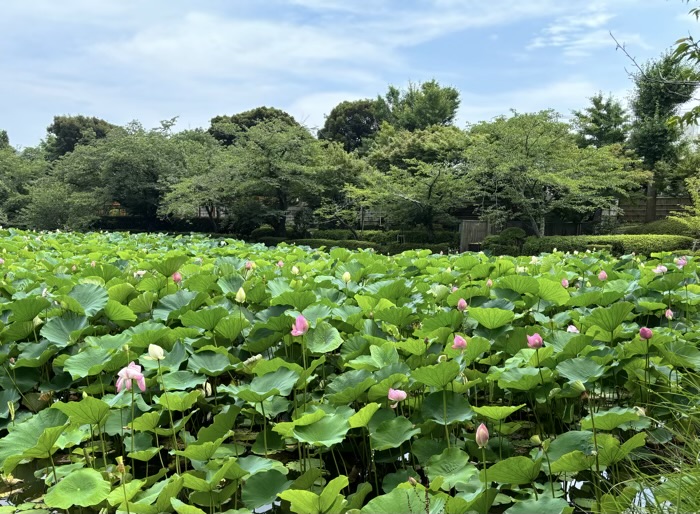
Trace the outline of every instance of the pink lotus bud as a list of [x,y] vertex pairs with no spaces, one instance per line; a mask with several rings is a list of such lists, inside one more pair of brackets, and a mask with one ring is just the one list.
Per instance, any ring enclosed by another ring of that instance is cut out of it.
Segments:
[[75,265],[73,265],[71,269],[72,269],[73,273],[74,272],[77,270],[77,266]]
[[527,343],[529,348],[534,349],[538,349],[542,347],[543,345],[543,340],[540,334],[539,333],[535,333],[535,334],[527,336]]
[[606,272],[603,270],[601,270],[598,275],[598,279],[601,281],[603,281],[607,280],[608,276]]
[[461,336],[459,335],[455,335],[452,347],[452,349],[463,349],[467,347],[467,343],[465,339]]
[[489,439],[489,433],[487,428],[485,424],[481,423],[476,431],[475,438],[477,444],[479,448],[485,448],[488,443]]
[[673,312],[670,308],[666,310],[664,315],[668,320],[672,320],[674,314]]
[[251,261],[246,261],[245,265],[245,269],[249,271],[255,268],[255,263]]
[[388,399],[394,402],[404,401],[407,397],[407,393],[405,391],[398,389],[389,388],[388,393]]
[[653,334],[652,330],[646,327],[642,327],[639,332],[640,338],[644,340],[648,340],[652,338]]
[[679,257],[681,258],[677,258],[675,261],[676,264],[679,269],[683,269],[684,266],[687,265],[688,261],[687,261],[686,257]]
[[453,291],[453,293],[457,291],[458,291],[458,287],[454,286],[453,286],[451,290],[452,293]]
[[277,263],[277,266],[281,268],[284,266],[284,262],[281,260],[280,259]]
[[489,278],[486,283],[487,287],[491,288],[493,285],[493,281]]
[[568,288],[569,286],[569,281],[565,278],[561,280],[561,284],[563,288]]
[[92,260],[90,264],[92,268],[95,268],[96,266],[96,261]]
[[0,258],[0,265],[3,265],[5,263],[4,259]]
[[567,332],[572,333],[579,333],[579,329],[574,325],[572,324],[567,327]]
[[668,270],[666,266],[662,265],[658,265],[653,271],[657,274],[662,274],[667,272]]
[[309,328],[309,323],[303,315],[299,315],[296,319],[291,331],[291,335],[296,336],[302,336],[308,332]]
[[182,276],[179,272],[175,272],[172,276],[173,281],[177,284],[180,284],[182,281]]
[[460,298],[457,303],[457,309],[462,312],[463,312],[467,309],[468,305],[466,301],[462,298]]

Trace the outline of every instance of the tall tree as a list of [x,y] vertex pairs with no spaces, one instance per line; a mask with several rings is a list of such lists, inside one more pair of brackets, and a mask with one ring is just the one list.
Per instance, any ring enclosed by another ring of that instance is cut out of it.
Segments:
[[574,116],[572,123],[577,133],[577,143],[580,147],[593,146],[598,148],[613,144],[622,144],[626,141],[629,130],[629,116],[620,102],[611,96],[605,97],[600,92],[590,98],[591,105],[579,111],[573,111]]
[[10,144],[8,135],[6,131],[4,130],[0,130],[0,150],[10,147]]
[[387,120],[397,127],[411,131],[426,128],[432,125],[449,125],[453,123],[460,103],[459,92],[453,87],[442,87],[435,79],[431,81],[417,84],[409,83],[407,90],[400,90],[394,86],[390,86],[385,96],[377,98],[380,103],[380,117]]
[[211,119],[210,126],[208,131],[212,136],[223,144],[227,146],[233,145],[242,133],[263,122],[278,121],[291,126],[300,126],[298,122],[289,114],[279,109],[271,107],[262,106],[230,116],[226,115],[219,115]]
[[19,153],[13,148],[8,146],[0,149],[0,218],[3,223],[10,223],[14,225],[22,225],[23,221],[20,213],[23,207],[27,204],[30,184],[47,173],[48,164],[42,154],[34,149],[26,149]]
[[55,160],[64,155],[74,150],[77,145],[82,144],[89,144],[92,140],[104,138],[116,126],[100,118],[79,115],[77,116],[55,116],[52,124],[47,127],[48,138],[47,141],[47,155],[50,160]]
[[646,221],[654,221],[656,214],[656,198],[659,191],[663,191],[670,186],[669,176],[665,171],[671,169],[678,161],[683,130],[676,124],[670,123],[671,119],[679,114],[679,108],[691,99],[698,85],[690,79],[696,76],[696,70],[689,66],[673,55],[667,54],[654,61],[647,63],[635,76],[635,92],[632,102],[632,108],[635,118],[632,124],[629,143],[643,162],[645,168],[654,174],[647,186],[647,204]]
[[344,101],[334,107],[326,118],[323,128],[319,130],[317,135],[319,139],[337,142],[343,145],[346,152],[351,152],[360,148],[379,130],[382,119],[381,114],[381,104],[376,100],[365,99],[354,101]]
[[564,211],[590,214],[597,209],[610,207],[618,196],[627,195],[649,178],[647,173],[636,168],[633,161],[626,157],[618,144],[599,148],[594,147],[578,148],[569,125],[559,120],[559,115],[552,111],[543,111],[537,113],[517,114],[474,125],[470,131],[472,143],[467,151],[465,184],[471,184],[471,200],[481,206],[482,211],[495,210],[504,213],[508,219],[520,218],[529,221],[536,236],[545,235],[545,220],[555,212]]

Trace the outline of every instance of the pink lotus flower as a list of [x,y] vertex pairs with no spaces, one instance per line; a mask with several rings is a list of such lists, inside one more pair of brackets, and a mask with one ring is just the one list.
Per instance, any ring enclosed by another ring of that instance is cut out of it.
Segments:
[[463,312],[467,309],[468,305],[466,301],[462,298],[460,298],[457,303],[457,309],[462,312]]
[[568,288],[569,286],[569,281],[565,278],[561,280],[561,284],[563,288]]
[[245,269],[248,270],[252,270],[255,266],[253,262],[251,261],[246,261],[245,265]]
[[674,315],[673,311],[670,308],[666,310],[664,315],[668,320],[672,320]]
[[662,274],[667,272],[668,270],[669,269],[665,266],[663,265],[659,265],[652,271],[657,274]]
[[487,287],[491,288],[493,285],[493,281],[490,279],[488,279],[486,283]]
[[0,258],[0,265],[4,264],[5,263],[4,259]]
[[543,340],[540,334],[539,333],[535,333],[535,334],[527,336],[527,344],[529,348],[534,349],[538,349],[542,347],[543,345]]
[[603,270],[601,270],[598,275],[598,279],[601,281],[603,281],[607,280],[608,276],[606,272]]
[[481,423],[476,431],[475,438],[477,444],[479,448],[485,448],[488,443],[489,439],[489,433],[487,428],[485,424]]
[[142,392],[146,390],[145,378],[141,371],[141,367],[132,361],[128,366],[121,369],[118,374],[118,378],[116,383],[116,387],[118,394],[122,389],[131,390],[133,380],[136,380],[138,387]]
[[679,257],[681,258],[677,258],[675,261],[676,264],[679,269],[683,269],[684,266],[687,265],[688,261],[687,261],[686,257]]
[[277,263],[277,266],[281,268],[284,266],[284,262],[281,260],[280,259]]
[[653,334],[652,330],[646,327],[642,327],[639,332],[640,338],[644,340],[648,340],[652,338]]
[[465,339],[461,336],[459,335],[455,335],[452,347],[452,349],[463,349],[467,347],[467,343]]
[[388,399],[394,402],[404,401],[407,397],[407,393],[405,391],[398,389],[389,388],[388,393]]
[[574,325],[572,324],[567,327],[567,332],[572,333],[579,333],[579,329]]
[[309,323],[303,315],[299,315],[296,319],[291,331],[291,335],[296,336],[302,336],[308,332],[309,328]]
[[182,281],[182,277],[181,273],[177,272],[174,272],[172,276],[173,281],[177,284],[180,284]]

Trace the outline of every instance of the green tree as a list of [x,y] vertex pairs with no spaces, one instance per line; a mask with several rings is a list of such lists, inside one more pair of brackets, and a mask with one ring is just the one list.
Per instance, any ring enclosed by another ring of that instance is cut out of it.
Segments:
[[580,147],[593,146],[600,148],[608,145],[625,143],[629,130],[629,117],[621,103],[611,96],[605,97],[601,92],[590,98],[591,105],[580,111],[573,111],[574,118],[572,122],[577,134],[577,143]]
[[629,144],[642,160],[645,168],[654,174],[647,186],[647,221],[654,221],[656,214],[656,199],[658,192],[673,188],[673,184],[667,171],[673,168],[678,161],[682,144],[682,129],[676,124],[670,123],[671,119],[678,115],[679,107],[691,99],[697,86],[691,79],[696,76],[696,71],[674,56],[666,54],[659,59],[648,63],[635,75],[635,92],[632,102],[632,109],[635,117],[631,129]]
[[0,130],[0,150],[7,148],[11,147],[10,146],[9,138],[7,132],[4,130]]
[[380,105],[380,117],[396,127],[412,131],[426,128],[432,125],[449,125],[453,123],[460,103],[459,92],[454,87],[442,87],[436,80],[417,84],[409,83],[407,90],[401,90],[391,85],[384,97],[377,97]]
[[99,211],[102,206],[100,199],[91,193],[77,191],[67,183],[54,176],[46,176],[38,179],[29,187],[28,202],[21,211],[21,217],[28,228],[48,230],[62,229],[69,230],[84,230],[90,228],[99,218]]
[[48,166],[41,152],[35,152],[31,149],[26,149],[22,152],[17,152],[13,147],[0,148],[0,218],[3,223],[10,223],[14,225],[23,225],[20,213],[22,209],[26,204],[30,186],[33,181],[46,174]]
[[579,148],[568,124],[560,121],[559,115],[552,111],[543,111],[537,113],[517,114],[474,125],[471,129],[472,145],[467,149],[466,182],[471,186],[469,191],[472,201],[479,205],[482,213],[493,211],[505,213],[507,219],[521,218],[529,221],[536,235],[544,236],[546,218],[556,212],[593,213],[596,209],[610,207],[619,196],[627,195],[648,178],[648,173],[638,169],[619,145]]
[[379,130],[381,121],[381,103],[376,100],[365,99],[354,101],[344,101],[334,107],[326,118],[323,128],[319,130],[317,135],[319,139],[341,143],[346,152],[352,152],[362,147]]
[[96,139],[104,138],[115,126],[108,122],[99,118],[79,115],[77,116],[55,116],[52,124],[47,127],[47,157],[53,161],[66,154],[73,151],[77,145],[87,144]]
[[279,109],[271,107],[262,106],[230,116],[226,115],[219,115],[211,119],[210,126],[208,131],[213,137],[226,146],[230,146],[235,143],[242,133],[263,122],[277,121],[292,126],[300,126],[298,122],[289,114]]
[[235,175],[232,185],[235,189],[236,198],[242,201],[251,198],[258,199],[262,208],[261,213],[269,224],[275,228],[276,236],[286,236],[286,213],[290,207],[318,195],[320,187],[316,179],[316,175],[322,159],[320,144],[305,128],[278,120],[272,120],[254,125],[241,135],[230,149]]

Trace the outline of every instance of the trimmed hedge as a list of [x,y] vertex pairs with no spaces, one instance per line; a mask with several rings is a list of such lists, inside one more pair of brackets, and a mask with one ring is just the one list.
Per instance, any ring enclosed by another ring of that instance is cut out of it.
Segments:
[[[427,232],[418,230],[411,230],[407,231],[393,230],[382,231],[380,230],[366,230],[361,232],[356,231],[363,241],[368,241],[380,244],[397,244],[398,235],[402,235],[405,243],[435,244],[438,243],[451,243],[458,247],[459,241],[459,231],[436,231],[434,234],[434,242],[428,242],[428,236]],[[326,230],[315,230],[311,232],[314,239],[348,240],[352,240],[352,232],[344,229],[330,229]]]
[[643,224],[623,226],[618,229],[620,234],[628,234],[632,235],[645,234],[681,235],[682,236],[693,237],[697,234],[690,224],[679,219],[668,218]]
[[592,248],[605,249],[610,248],[612,253],[620,255],[634,253],[647,255],[656,252],[680,250],[691,248],[693,244],[693,238],[689,237],[673,235],[601,235],[597,236],[569,236],[529,237],[523,247],[523,253],[527,255],[534,255],[546,252],[552,252],[554,248],[560,251],[585,251]]
[[401,253],[405,251],[412,250],[429,249],[434,253],[438,253],[442,252],[446,254],[455,249],[455,247],[447,243],[436,243],[432,244],[422,243],[404,243],[380,244],[369,241],[347,240],[317,239],[288,239],[277,237],[263,237],[258,241],[268,246],[275,246],[283,242],[289,244],[309,246],[315,248],[324,246],[328,248],[337,247],[346,248],[352,250],[371,248],[375,249],[377,252],[391,255]]

